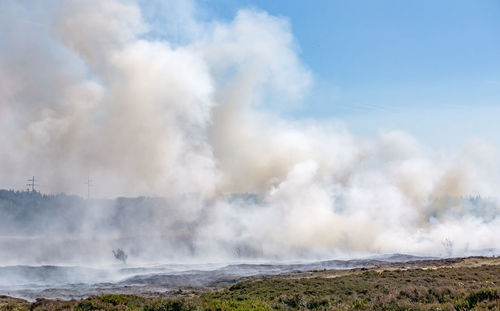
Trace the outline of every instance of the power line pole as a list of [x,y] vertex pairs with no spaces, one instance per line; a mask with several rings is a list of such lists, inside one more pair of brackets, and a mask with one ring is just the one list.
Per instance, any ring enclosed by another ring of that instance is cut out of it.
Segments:
[[26,184],[26,186],[31,187],[31,192],[35,192],[35,186],[37,186],[37,184],[35,184],[35,176],[34,176],[30,179],[27,180],[31,183]]
[[87,186],[87,198],[89,201],[90,197],[90,190],[92,181],[89,176],[86,183],[85,183]]

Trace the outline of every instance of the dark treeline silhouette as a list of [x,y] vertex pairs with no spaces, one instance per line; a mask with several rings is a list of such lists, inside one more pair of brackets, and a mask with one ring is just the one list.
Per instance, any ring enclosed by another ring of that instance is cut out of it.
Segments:
[[76,233],[89,230],[89,225],[92,230],[107,231],[115,230],[126,231],[134,225],[145,225],[149,222],[149,227],[154,227],[158,214],[165,215],[162,211],[168,211],[172,200],[161,198],[149,198],[143,197],[133,198],[101,199],[87,200],[76,195],[58,194],[43,194],[39,192],[6,190],[0,190],[0,235],[30,235],[55,232],[64,233]]
[[[72,229],[77,228],[78,215],[84,212],[87,203],[81,198],[77,196],[63,194],[49,195],[34,191],[24,191],[0,190],[0,232],[5,235],[14,233],[33,234],[48,229],[49,224],[52,229],[65,229],[65,231],[72,231]],[[66,217],[63,215],[70,215],[71,213],[72,217]]]

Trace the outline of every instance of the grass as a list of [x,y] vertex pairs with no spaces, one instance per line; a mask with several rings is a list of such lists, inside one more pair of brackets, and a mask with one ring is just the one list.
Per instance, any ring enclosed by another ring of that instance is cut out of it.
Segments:
[[324,271],[277,276],[269,276],[250,278],[223,290],[195,294],[191,293],[172,298],[150,298],[131,295],[103,295],[82,300],[65,301],[40,299],[33,303],[8,297],[0,297],[0,310],[77,310],[81,311],[102,310],[134,310],[157,311],[206,310],[222,311],[229,310],[434,310],[500,310],[500,264],[483,264],[479,262],[474,264],[460,264],[453,267],[373,270]]

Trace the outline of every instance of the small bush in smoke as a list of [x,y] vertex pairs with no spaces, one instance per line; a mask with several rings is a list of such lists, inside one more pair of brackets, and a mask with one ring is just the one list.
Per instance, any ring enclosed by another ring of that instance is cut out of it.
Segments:
[[115,258],[116,259],[121,261],[125,264],[128,257],[128,256],[122,249],[118,248],[118,249],[112,251]]

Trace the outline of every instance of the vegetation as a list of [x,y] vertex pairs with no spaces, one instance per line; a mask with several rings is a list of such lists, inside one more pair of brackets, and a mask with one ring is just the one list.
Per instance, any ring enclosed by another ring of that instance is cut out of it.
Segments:
[[89,214],[103,216],[95,219],[93,225],[98,232],[104,233],[116,230],[126,231],[138,223],[149,223],[152,227],[156,224],[150,224],[154,220],[152,215],[157,215],[157,211],[166,210],[173,206],[173,202],[163,198],[150,198],[140,197],[136,198],[96,199],[86,200],[81,197],[74,195],[61,194],[49,195],[38,192],[5,190],[0,189],[0,235],[35,236],[48,233],[67,234],[85,232],[88,228],[82,220],[87,218]]
[[140,310],[149,311],[204,310],[381,310],[500,310],[500,267],[498,260],[489,261],[485,259],[470,265],[463,262],[452,267],[400,269],[358,269],[346,271],[322,271],[275,276],[269,276],[249,278],[230,287],[222,290],[206,292],[176,292],[177,297],[142,297],[131,295],[103,295],[82,300],[65,301],[40,299],[33,303],[8,297],[0,297],[0,310]]

